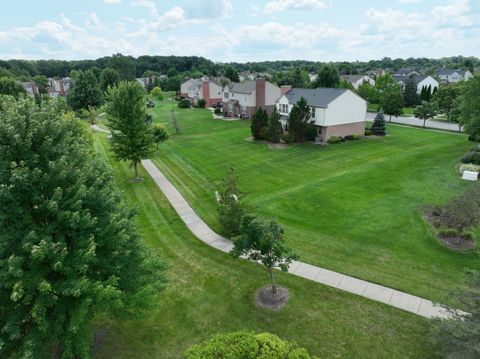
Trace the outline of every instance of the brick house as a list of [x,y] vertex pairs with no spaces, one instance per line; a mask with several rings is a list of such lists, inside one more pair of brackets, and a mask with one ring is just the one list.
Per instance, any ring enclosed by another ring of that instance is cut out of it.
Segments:
[[190,100],[194,105],[197,104],[199,99],[204,99],[206,103],[206,107],[211,107],[218,104],[222,104],[222,93],[223,91],[222,86],[218,80],[216,79],[205,77],[200,79],[189,79],[181,84],[180,92],[180,96],[190,99]]

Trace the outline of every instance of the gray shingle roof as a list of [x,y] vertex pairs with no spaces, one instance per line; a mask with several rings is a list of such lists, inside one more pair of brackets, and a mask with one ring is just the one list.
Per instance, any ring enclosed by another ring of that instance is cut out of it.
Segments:
[[251,80],[240,83],[234,83],[230,89],[231,92],[246,94],[249,94],[253,92],[256,88],[256,81],[252,80]]
[[361,79],[364,78],[365,75],[343,75],[342,78],[347,81],[353,83],[355,83]]
[[445,69],[441,69],[437,70],[437,75],[451,75],[456,72],[461,75],[464,76],[465,72],[464,70],[453,69],[449,69],[443,68]]
[[417,76],[412,76],[408,77],[402,76],[394,76],[394,78],[397,83],[401,83],[405,84],[409,79],[413,79],[413,80],[416,85],[428,77],[430,76],[428,75],[421,75]]
[[310,106],[322,108],[327,108],[329,104],[344,93],[350,90],[341,88],[321,88],[311,89],[293,88],[285,94],[290,103],[295,103],[299,101],[303,97],[305,98]]

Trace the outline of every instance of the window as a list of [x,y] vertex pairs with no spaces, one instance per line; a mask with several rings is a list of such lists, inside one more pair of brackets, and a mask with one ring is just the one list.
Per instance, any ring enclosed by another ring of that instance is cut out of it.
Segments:
[[229,97],[229,93],[228,92],[224,92],[224,96],[227,100]]
[[287,114],[288,114],[288,104],[280,104],[280,113]]
[[315,118],[315,107],[311,107],[311,118]]

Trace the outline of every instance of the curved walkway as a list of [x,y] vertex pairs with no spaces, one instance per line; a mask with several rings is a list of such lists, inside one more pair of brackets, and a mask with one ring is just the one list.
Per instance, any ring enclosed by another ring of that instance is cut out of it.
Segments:
[[[376,301],[428,318],[438,317],[447,318],[451,315],[446,309],[439,305],[434,304],[429,300],[396,290],[312,265],[296,261],[290,265],[289,273],[332,287],[337,288]],[[233,243],[229,240],[214,232],[195,212],[183,197],[151,160],[143,160],[142,165],[150,175],[156,184],[166,197],[186,225],[195,236],[210,246],[227,253],[233,248]]]

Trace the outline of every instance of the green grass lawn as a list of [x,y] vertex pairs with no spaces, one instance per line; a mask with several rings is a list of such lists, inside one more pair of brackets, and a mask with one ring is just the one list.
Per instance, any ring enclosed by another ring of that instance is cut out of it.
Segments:
[[[217,218],[214,194],[230,166],[234,167],[240,178],[240,186],[246,196],[246,203],[252,211],[277,220],[284,226],[288,243],[304,261],[441,302],[448,302],[445,296],[451,289],[461,287],[465,268],[480,268],[477,255],[452,253],[437,242],[422,217],[421,206],[444,202],[470,185],[459,178],[455,169],[458,160],[470,146],[465,136],[392,126],[388,127],[389,137],[377,139],[366,139],[329,146],[295,145],[283,150],[272,150],[268,145],[246,141],[250,134],[248,120],[229,122],[213,119],[207,110],[189,109],[179,110],[175,103],[166,101],[153,110],[155,121],[166,123],[172,135],[160,148],[154,157],[154,161],[185,197],[204,220],[216,230],[220,230]],[[170,124],[171,109],[175,109],[183,130],[180,135],[174,135]]]
[[[432,349],[428,342],[428,321],[423,318],[353,295],[287,274],[278,274],[278,282],[289,289],[292,296],[286,308],[278,313],[257,308],[253,303],[254,291],[268,282],[266,273],[254,264],[234,259],[225,254],[211,248],[196,239],[187,229],[145,171],[140,170],[145,182],[133,184],[130,180],[133,174],[130,165],[113,160],[108,149],[109,145],[105,134],[95,134],[95,149],[114,166],[118,184],[124,192],[124,197],[129,204],[137,209],[137,222],[144,241],[168,263],[167,275],[169,282],[165,291],[159,294],[157,310],[147,313],[146,319],[131,321],[109,321],[98,318],[95,325],[97,329],[106,330],[106,340],[95,355],[95,359],[152,358],[180,358],[187,347],[211,337],[214,333],[247,330],[259,332],[268,331],[288,340],[292,340],[322,358],[432,358]],[[243,137],[245,128],[239,124],[229,124],[238,129]],[[185,122],[185,132],[190,127]],[[180,138],[171,140],[171,145]]]
[[[414,115],[414,112],[415,108],[413,107],[404,107],[403,110],[403,116],[409,116],[409,117]],[[378,112],[380,106],[378,105],[380,104],[368,103],[368,105],[367,110],[370,112]]]

